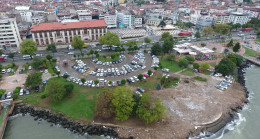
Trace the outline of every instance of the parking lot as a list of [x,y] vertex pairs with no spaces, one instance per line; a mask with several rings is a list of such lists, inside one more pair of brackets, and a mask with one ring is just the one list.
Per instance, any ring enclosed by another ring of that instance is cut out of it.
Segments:
[[[81,73],[73,68],[72,67],[76,62],[70,60],[74,58],[71,56],[63,57],[59,57],[58,60],[57,64],[61,72],[61,75],[67,72],[68,73],[70,74],[70,77],[73,77],[81,79],[81,78],[85,78],[87,81],[90,80],[104,79],[110,81],[108,80],[114,81],[118,81],[124,79],[130,78],[131,77],[136,76],[139,74],[147,73],[148,69],[151,69],[152,61],[153,61],[151,56],[149,55],[151,54],[144,54],[145,58],[146,58],[143,65],[143,66],[147,67],[145,68],[144,69],[140,67],[135,70],[131,72],[126,74],[122,74],[114,76],[115,75],[104,77],[103,75],[102,77],[91,75],[90,73],[96,69],[101,69],[106,70],[111,69],[112,71],[112,68],[121,70],[121,68],[122,66],[130,64],[133,60],[134,59],[133,55],[127,54],[123,54],[125,57],[124,61],[120,62],[122,63],[115,64],[105,65],[95,63],[90,59],[92,58],[85,58],[81,60],[87,65],[88,69],[88,70],[85,71],[87,72]],[[65,66],[64,64],[63,64],[63,60],[71,61]]]

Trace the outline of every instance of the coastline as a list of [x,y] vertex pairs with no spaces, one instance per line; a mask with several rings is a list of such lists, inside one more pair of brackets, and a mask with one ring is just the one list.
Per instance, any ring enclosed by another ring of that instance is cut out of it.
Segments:
[[[24,115],[28,112],[31,116],[35,117],[34,120],[38,120],[43,119],[51,123],[56,124],[60,124],[62,127],[67,129],[74,133],[79,133],[77,134],[83,135],[86,133],[90,135],[99,135],[107,136],[115,138],[121,138],[120,135],[121,135],[119,131],[120,127],[112,127],[100,125],[92,125],[94,124],[85,125],[81,123],[72,121],[67,119],[64,115],[58,114],[54,114],[47,110],[42,109],[38,109],[34,107],[24,105],[26,106],[16,106],[13,115],[19,114],[20,113]],[[237,113],[243,108],[244,104],[248,103],[248,92],[245,86],[245,79],[244,74],[245,68],[251,67],[249,66],[252,64],[246,61],[242,66],[238,67],[238,82],[244,89],[246,99],[243,100],[243,103],[235,104],[233,105],[227,113],[224,112],[220,117],[211,123],[208,123],[196,129],[189,129],[189,132],[187,132],[186,136],[181,136],[184,138],[193,138],[197,137],[203,132],[207,137],[217,132],[227,125],[227,124],[235,119],[238,115]],[[132,136],[128,136],[128,138],[135,138]]]

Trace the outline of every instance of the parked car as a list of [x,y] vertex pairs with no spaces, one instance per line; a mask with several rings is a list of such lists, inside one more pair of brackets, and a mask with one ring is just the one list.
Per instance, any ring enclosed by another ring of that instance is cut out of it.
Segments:
[[22,89],[20,89],[19,95],[22,96],[24,92],[24,90]]
[[7,95],[7,97],[5,98],[10,99],[11,98],[13,93],[12,92],[8,92]]
[[39,86],[36,86],[34,89],[35,92],[39,92]]
[[47,82],[47,80],[43,80],[43,84],[46,84]]
[[29,89],[26,90],[26,95],[29,95],[30,93]]
[[143,88],[137,87],[137,91],[141,92],[142,93],[146,92],[145,91]]
[[28,69],[31,70],[32,68],[32,66],[29,66]]

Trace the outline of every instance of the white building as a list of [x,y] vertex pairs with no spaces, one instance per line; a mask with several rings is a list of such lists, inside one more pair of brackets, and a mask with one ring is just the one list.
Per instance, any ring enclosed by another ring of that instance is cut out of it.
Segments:
[[34,24],[38,24],[46,21],[46,18],[42,16],[36,16],[32,17],[32,23]]
[[121,13],[117,12],[116,11],[117,18],[117,22],[118,24],[122,24],[124,27],[129,28],[132,26],[132,15],[130,13],[124,12],[119,12]]
[[249,19],[248,14],[245,14],[237,12],[231,12],[229,18],[229,23],[236,24],[238,23],[242,25],[247,23],[248,21],[248,17]]
[[214,20],[214,24],[225,24],[229,23],[229,14],[221,13],[217,13],[213,15]]
[[78,19],[81,21],[87,21],[92,20],[92,13],[90,11],[86,10],[77,10]]
[[0,48],[7,49],[18,48],[20,47],[20,43],[22,42],[15,18],[1,18],[0,21]]
[[31,7],[27,6],[18,6],[15,8],[20,14],[23,22],[32,22],[32,12],[28,9]]
[[117,16],[116,15],[112,15],[106,14],[108,15],[104,15],[104,19],[106,23],[108,28],[116,28],[117,26]]
[[137,27],[142,27],[142,18],[140,17],[141,18],[136,17],[134,21],[134,26]]

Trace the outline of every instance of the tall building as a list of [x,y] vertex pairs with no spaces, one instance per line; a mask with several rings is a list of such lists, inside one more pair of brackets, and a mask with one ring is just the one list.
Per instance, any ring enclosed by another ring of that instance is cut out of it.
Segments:
[[225,24],[229,23],[229,14],[223,13],[215,13],[214,15],[213,13],[214,23],[215,24]]
[[229,18],[229,23],[236,24],[238,23],[242,25],[247,23],[249,18],[248,14],[245,14],[237,12],[231,12]]
[[116,12],[117,18],[117,22],[120,26],[122,23],[123,27],[128,28],[132,27],[134,20],[132,18],[134,17],[127,11],[123,11],[125,12],[122,11],[120,12]]
[[62,23],[58,22],[52,23],[42,23],[38,25],[33,25],[31,28],[32,35],[33,41],[37,42],[37,44],[41,46],[43,45],[47,45],[52,43],[65,44],[71,43],[74,36],[76,35],[86,42],[88,41],[97,40],[101,36],[106,34],[107,30],[107,26],[104,20],[90,20],[92,21],[87,21]]
[[90,11],[86,10],[77,10],[78,19],[81,21],[87,21],[92,20],[92,13]]
[[114,15],[106,14],[105,16],[104,14],[104,19],[106,23],[108,28],[116,28],[117,26],[117,19],[116,15]]
[[28,9],[30,9],[30,6],[16,6],[16,8],[15,8],[20,14],[23,22],[32,22],[32,12]]
[[15,18],[0,18],[0,48],[7,50],[15,48],[19,48],[22,41],[20,35]]

